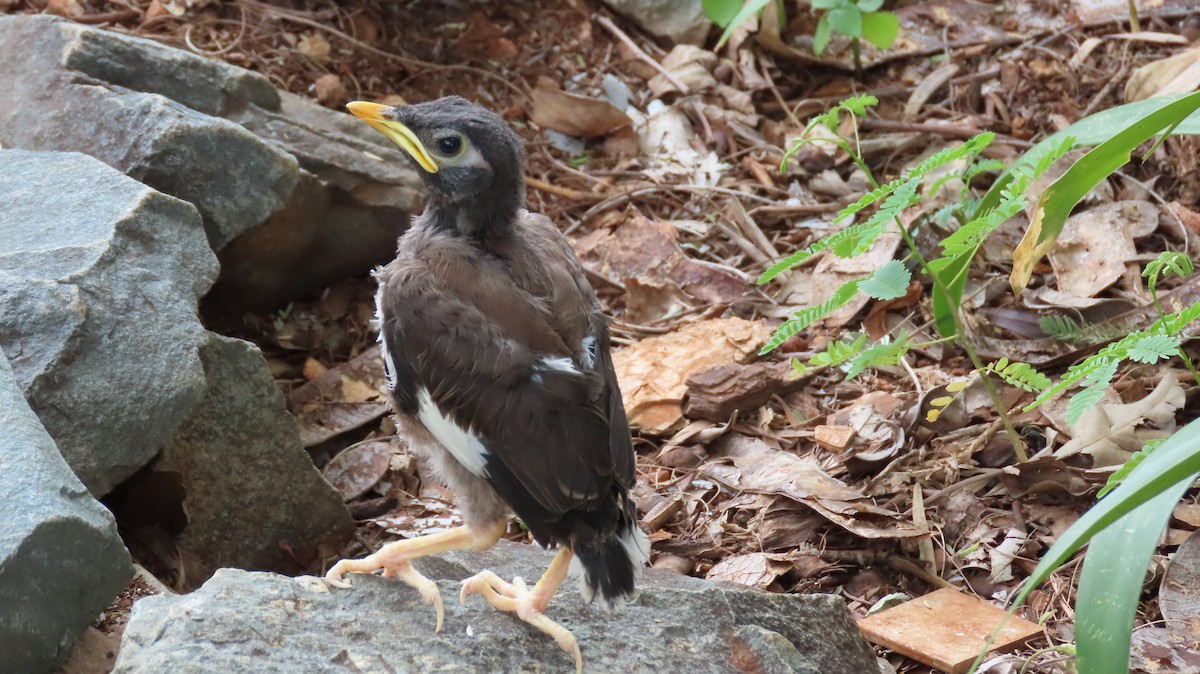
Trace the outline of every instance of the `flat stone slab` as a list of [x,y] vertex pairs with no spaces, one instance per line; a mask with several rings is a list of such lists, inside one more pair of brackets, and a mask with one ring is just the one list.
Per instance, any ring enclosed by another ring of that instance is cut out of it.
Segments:
[[[456,601],[460,580],[483,568],[536,579],[552,557],[536,547],[503,542],[492,551],[425,560],[417,565],[438,583],[447,608],[443,632],[434,634],[434,612],[412,589],[396,580],[373,576],[353,576],[351,589],[329,588],[321,579],[223,569],[191,595],[150,597],[135,604],[113,674],[241,672],[247,674],[282,673],[527,672],[573,672],[573,660],[548,637],[510,615],[497,612],[476,595],[465,608]],[[546,613],[574,632],[583,652],[585,672],[722,674],[736,672],[815,674],[865,674],[879,671],[874,655],[860,634],[843,602],[832,595],[777,595],[730,584],[716,584],[649,569],[637,597],[612,615],[582,601],[569,578]]]
[[55,672],[78,636],[126,585],[133,574],[130,557],[119,537],[112,516],[91,495],[66,464],[51,439],[23,397],[6,357],[0,352],[0,672],[35,674]]

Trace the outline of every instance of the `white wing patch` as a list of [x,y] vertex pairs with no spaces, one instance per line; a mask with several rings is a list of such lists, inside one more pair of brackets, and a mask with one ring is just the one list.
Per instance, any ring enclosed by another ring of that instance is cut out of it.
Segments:
[[549,371],[550,370],[573,374],[580,374],[574,363],[569,357],[547,357],[542,357],[537,366],[540,369]]
[[443,413],[432,399],[427,389],[422,387],[417,390],[418,418],[425,427],[454,458],[472,473],[481,477],[487,477],[486,463],[488,455],[486,448],[477,436],[469,429],[464,429]]
[[585,336],[581,342],[581,347],[580,358],[582,367],[587,370],[593,369],[595,362],[597,341],[595,336]]

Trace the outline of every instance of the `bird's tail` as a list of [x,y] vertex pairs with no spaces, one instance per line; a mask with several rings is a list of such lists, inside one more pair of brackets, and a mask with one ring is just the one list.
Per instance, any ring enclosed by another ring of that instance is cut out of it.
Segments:
[[633,514],[636,510],[624,508],[617,528],[608,534],[575,546],[575,554],[582,569],[580,581],[580,593],[587,602],[598,598],[607,610],[613,610],[633,594],[636,580],[641,576],[642,570],[648,560],[650,548],[648,537],[637,525]]

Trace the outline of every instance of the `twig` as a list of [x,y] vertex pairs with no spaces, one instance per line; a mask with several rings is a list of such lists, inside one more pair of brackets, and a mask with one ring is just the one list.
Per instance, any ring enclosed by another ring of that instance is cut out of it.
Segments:
[[562,187],[531,177],[526,177],[525,180],[526,185],[539,191],[544,192],[576,201],[601,201],[607,197],[602,194],[584,192],[568,188]]
[[642,49],[623,31],[607,17],[599,16],[596,21],[633,51],[636,56],[647,63],[662,75],[682,93],[686,95],[691,93],[688,87]]

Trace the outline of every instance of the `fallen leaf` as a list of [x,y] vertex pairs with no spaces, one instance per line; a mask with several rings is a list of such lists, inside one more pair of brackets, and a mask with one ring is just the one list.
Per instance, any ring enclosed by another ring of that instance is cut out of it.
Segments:
[[790,565],[779,560],[780,555],[757,552],[748,554],[730,556],[714,565],[705,576],[706,580],[732,582],[765,590],[781,575],[789,569]]
[[306,380],[311,380],[315,379],[329,370],[322,363],[311,357],[307,357],[303,367],[303,375]]
[[317,99],[322,105],[331,106],[341,105],[344,101],[346,97],[346,92],[345,87],[341,79],[338,75],[330,73],[319,77],[314,83],[314,92]]
[[1146,201],[1127,201],[1102,205],[1074,215],[1069,218],[1048,258],[1054,270],[1059,290],[1069,295],[1089,299],[1118,280],[1126,273],[1126,264],[1138,254],[1133,239],[1153,231],[1158,227],[1158,208]]
[[359,379],[353,379],[347,376],[342,376],[341,381],[342,392],[344,401],[350,403],[359,403],[379,399],[381,396],[379,389]]
[[682,421],[682,401],[687,389],[687,379],[690,374],[718,365],[738,362],[755,353],[772,331],[765,324],[736,318],[706,320],[689,324],[675,332],[648,338],[614,353],[613,359],[630,424],[650,434],[664,434],[676,428]]
[[897,514],[874,506],[862,492],[825,473],[815,464],[785,451],[772,448],[761,440],[731,434],[724,437],[710,448],[714,460],[702,466],[702,473],[734,490],[747,493],[785,496],[812,509],[828,520],[863,538],[904,538],[927,535],[925,531],[902,519]]
[[1196,90],[1200,85],[1200,48],[1191,48],[1177,54],[1151,62],[1136,69],[1131,73],[1125,87],[1124,93],[1126,103],[1149,98],[1184,93]]
[[544,87],[539,79],[539,86],[531,93],[532,105],[530,116],[531,121],[541,127],[576,137],[590,138],[603,136],[622,126],[630,123],[630,118],[623,112],[608,102],[562,91],[555,88]]
[[328,61],[331,53],[331,45],[324,37],[317,33],[309,33],[303,35],[300,39],[296,47],[297,51],[318,63],[322,63]]
[[[382,360],[378,346],[374,346],[354,359],[332,368],[288,394],[288,405],[296,419],[304,447],[310,447],[376,420],[388,412],[388,406],[378,391],[385,385]],[[355,402],[346,399],[343,377],[358,383],[349,385],[363,401]]]
[[1133,452],[1140,450],[1147,440],[1169,437],[1175,430],[1175,413],[1185,402],[1184,392],[1173,372],[1168,370],[1153,391],[1140,400],[1124,404],[1099,404],[1087,409],[1071,428],[1072,439],[1054,452],[1054,457],[1062,459],[1081,453],[1092,456],[1094,468],[1120,465],[1129,459]]
[[375,486],[389,469],[393,452],[391,443],[386,440],[372,440],[354,444],[342,451],[329,461],[322,470],[322,475],[341,495],[345,502],[356,498]]

